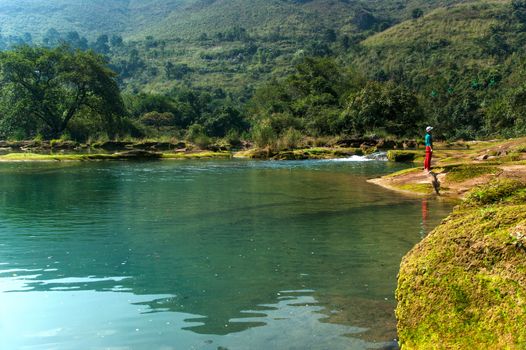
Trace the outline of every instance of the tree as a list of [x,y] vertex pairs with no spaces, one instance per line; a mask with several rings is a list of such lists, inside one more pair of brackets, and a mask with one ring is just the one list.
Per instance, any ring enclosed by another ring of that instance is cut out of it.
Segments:
[[422,9],[418,8],[414,8],[416,9],[413,9],[411,15],[413,19],[417,19],[423,16],[424,13]]
[[123,38],[121,36],[117,35],[113,34],[110,40],[110,43],[112,47],[121,47],[123,44]]
[[103,35],[98,36],[96,40],[93,44],[92,47],[96,52],[104,54],[108,54],[110,51],[109,43],[109,39],[107,35],[103,34]]
[[355,93],[350,96],[345,110],[341,116],[341,121],[344,132],[363,134],[369,132],[374,132],[380,129],[397,136],[405,136],[415,134],[418,124],[422,119],[422,115],[416,95],[409,90],[391,81],[386,83],[374,82],[368,83],[363,89]]
[[116,75],[107,66],[103,58],[92,52],[75,51],[65,45],[52,49],[37,47],[21,46],[14,50],[0,53],[0,93],[3,97],[0,106],[0,114],[3,118],[1,126],[8,127],[19,121],[23,120],[33,126],[45,135],[52,137],[59,137],[66,130],[68,123],[82,111],[87,111],[91,114],[102,117],[108,125],[112,125],[114,118],[124,114],[124,110],[121,95],[115,79]]
[[511,1],[513,15],[522,23],[526,23],[526,0],[512,0],[512,3]]
[[46,46],[53,47],[58,45],[61,39],[60,33],[54,28],[49,28],[46,32],[43,37],[43,42]]
[[156,111],[152,111],[145,114],[141,117],[141,123],[145,125],[154,127],[160,130],[161,127],[173,126],[175,117],[172,113],[168,112],[160,113]]

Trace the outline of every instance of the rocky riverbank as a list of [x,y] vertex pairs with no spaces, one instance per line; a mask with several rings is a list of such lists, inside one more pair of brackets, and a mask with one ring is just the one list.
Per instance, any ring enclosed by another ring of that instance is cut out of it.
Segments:
[[400,158],[407,160],[407,156],[416,166],[380,178],[368,180],[371,182],[389,189],[407,194],[423,196],[440,196],[462,198],[473,187],[487,183],[497,178],[504,179],[526,179],[526,138],[499,141],[475,142],[458,144],[454,147],[449,147],[445,144],[436,144],[433,156],[433,168],[431,174],[424,172],[422,167],[423,161],[423,150],[416,151],[388,152],[389,159]]
[[309,145],[296,149],[276,149],[272,147],[258,148],[246,142],[235,146],[220,144],[212,144],[205,147],[200,147],[187,141],[169,141],[165,142],[153,141],[110,141],[81,144],[73,141],[54,140],[50,141],[0,141],[0,161],[72,161],[142,159],[177,159],[200,158],[223,158],[227,157],[258,159],[285,160],[321,159],[349,157],[355,155],[363,155],[391,148],[400,150],[417,148],[419,144],[415,141],[390,141],[372,138],[370,139],[341,139],[329,145]]

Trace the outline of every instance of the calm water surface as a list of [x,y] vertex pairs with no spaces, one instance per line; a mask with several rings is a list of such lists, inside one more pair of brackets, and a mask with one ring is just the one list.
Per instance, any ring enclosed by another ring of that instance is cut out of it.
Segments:
[[366,179],[393,171],[400,167],[385,162],[315,161],[293,162],[215,161],[171,161],[147,163],[119,162],[52,164],[0,164],[0,349],[323,349],[345,349],[392,348],[396,337],[394,316],[396,276],[401,257],[449,212],[451,204],[405,197],[366,183]]

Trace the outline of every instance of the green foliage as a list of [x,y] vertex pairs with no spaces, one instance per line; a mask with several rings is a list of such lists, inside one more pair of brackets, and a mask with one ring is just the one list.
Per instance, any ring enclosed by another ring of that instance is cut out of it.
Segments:
[[423,10],[420,8],[416,8],[411,11],[411,16],[413,19],[417,19],[423,16]]
[[169,112],[160,113],[155,111],[152,112],[149,112],[142,115],[140,119],[142,124],[149,126],[155,127],[158,129],[164,126],[174,126],[174,118],[175,118],[173,114]]
[[204,149],[208,147],[211,143],[211,139],[210,138],[206,133],[205,127],[201,125],[197,124],[194,124],[189,127],[186,135],[186,139],[191,142],[198,146],[199,148]]
[[280,137],[278,141],[278,147],[281,149],[287,149],[291,150],[297,148],[301,145],[300,144],[302,140],[302,136],[301,132],[292,128],[289,128],[284,131]]
[[417,21],[406,21],[378,34],[371,36],[362,42],[362,50],[353,54],[353,62],[371,77],[381,80],[393,80],[419,92],[419,99],[428,123],[434,125],[437,137],[449,139],[472,139],[483,136],[497,135],[514,136],[525,135],[523,114],[519,103],[512,104],[514,94],[520,95],[520,87],[524,78],[523,47],[520,43],[524,41],[524,25],[519,18],[523,2],[474,1],[431,11]]
[[250,103],[250,112],[257,119],[269,119],[276,133],[289,128],[293,128],[306,134],[318,136],[335,134],[339,132],[338,117],[342,103],[347,95],[361,84],[361,77],[339,65],[335,60],[327,58],[319,58],[305,57],[295,68],[295,72],[280,81],[273,81],[256,91]]
[[[138,118],[152,112],[173,114],[173,128],[184,131],[192,124],[202,124],[211,137],[224,137],[230,129],[241,133],[263,120],[269,120],[276,136],[291,127],[304,135],[320,137],[347,134],[381,134],[397,136],[415,136],[426,123],[434,125],[437,138],[466,139],[489,136],[518,136],[526,134],[526,126],[522,87],[525,76],[524,49],[526,18],[524,1],[472,1],[454,0],[433,2],[417,0],[402,4],[395,0],[369,2],[316,0],[307,2],[295,1],[234,0],[227,2],[189,0],[182,6],[179,0],[120,1],[104,4],[99,0],[70,2],[63,0],[51,0],[43,4],[5,0],[0,50],[10,49],[21,43],[54,47],[64,42],[81,50],[91,49],[106,56],[110,66],[118,75],[115,79],[127,94],[126,105],[132,121],[108,121],[107,126],[125,123],[137,132],[141,127]],[[0,128],[4,135],[27,137],[43,131],[41,126],[31,120],[10,115],[0,120]],[[102,133],[96,125],[76,116],[68,126],[71,136]],[[13,102],[13,92],[5,92],[0,98],[0,105]],[[167,126],[151,126],[161,133],[168,133]]]
[[348,133],[362,134],[379,129],[383,129],[389,134],[400,136],[404,136],[415,135],[419,131],[417,127],[422,120],[423,115],[420,109],[416,95],[409,90],[392,82],[383,83],[377,82],[368,82],[364,88],[350,96],[345,110],[342,114],[340,121],[344,130]]
[[271,124],[269,120],[262,120],[252,127],[251,134],[252,139],[259,148],[271,148],[275,146],[277,139],[277,135],[273,128],[272,128]]
[[51,49],[22,46],[14,50],[0,53],[0,73],[2,82],[0,108],[2,116],[1,132],[7,135],[16,127],[25,129],[27,134],[40,132],[47,136],[59,137],[68,127],[69,122],[85,110],[104,118],[107,123],[111,123],[124,114],[123,105],[119,89],[115,81],[115,74],[109,70],[101,57],[91,52],[74,51],[64,46]]

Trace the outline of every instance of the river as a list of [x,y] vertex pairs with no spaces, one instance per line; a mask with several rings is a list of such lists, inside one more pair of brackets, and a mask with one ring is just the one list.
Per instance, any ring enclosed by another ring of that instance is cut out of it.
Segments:
[[398,170],[405,166],[379,161],[291,161],[202,160],[194,161],[55,163],[0,163],[0,350],[29,349],[221,349],[390,349],[396,347],[396,322],[394,317],[396,278],[402,256],[451,211],[451,203],[407,197],[367,183],[366,179]]

